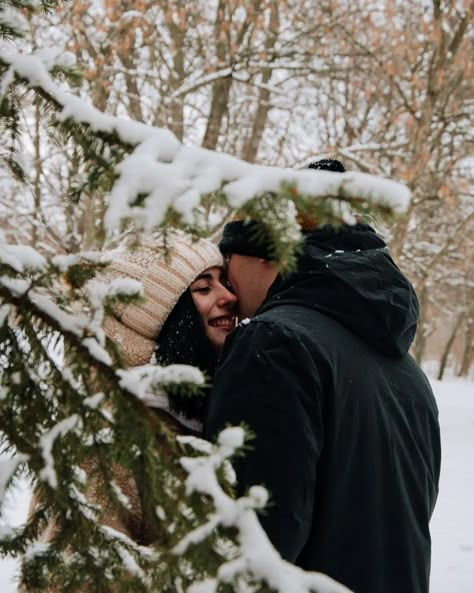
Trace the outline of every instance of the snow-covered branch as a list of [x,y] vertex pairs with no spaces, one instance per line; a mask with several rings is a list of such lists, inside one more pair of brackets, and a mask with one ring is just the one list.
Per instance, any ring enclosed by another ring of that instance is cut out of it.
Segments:
[[82,427],[82,422],[79,416],[73,415],[58,423],[50,430],[41,435],[39,442],[44,462],[44,466],[39,475],[40,478],[48,483],[52,488],[56,488],[58,481],[56,471],[54,465],[54,458],[52,454],[52,450],[55,440],[69,431],[76,430],[80,430]]
[[174,549],[176,554],[183,554],[190,546],[203,540],[219,526],[236,528],[238,533],[239,552],[237,556],[221,565],[216,578],[196,583],[188,589],[188,593],[215,593],[219,583],[254,582],[265,582],[272,590],[281,593],[349,593],[349,589],[323,574],[307,572],[283,560],[271,544],[259,522],[255,510],[264,507],[269,496],[264,488],[255,486],[250,489],[248,496],[236,500],[227,495],[220,486],[215,472],[244,444],[245,433],[242,428],[234,427],[226,429],[220,433],[217,444],[206,454],[206,447],[200,446],[199,441],[191,437],[178,437],[181,443],[190,445],[200,452],[205,454],[198,457],[185,457],[181,459],[181,464],[188,473],[186,481],[186,491],[188,495],[195,492],[210,496],[214,504],[215,512],[211,514],[207,522],[186,535]]
[[[12,478],[20,465],[28,461],[29,456],[21,453],[18,453],[12,457],[12,458],[0,461],[0,509],[3,502],[4,496],[7,489]],[[1,393],[0,398],[1,400]]]
[[231,76],[233,72],[232,67],[229,66],[214,72],[206,74],[186,82],[170,95],[169,100],[174,100],[194,91],[219,79]]
[[192,384],[198,386],[204,384],[204,377],[201,371],[195,367],[189,365],[175,364],[162,367],[155,364],[151,364],[117,371],[117,373],[120,378],[120,385],[142,400],[152,398],[151,394],[160,386],[172,384]]
[[[185,222],[193,223],[195,211],[204,196],[220,190],[232,208],[240,208],[254,198],[267,192],[278,192],[284,184],[294,186],[295,192],[313,197],[316,203],[320,200],[366,201],[375,207],[381,206],[396,213],[406,211],[411,195],[403,184],[359,173],[334,174],[327,172],[310,170],[296,171],[292,169],[263,166],[248,163],[230,155],[181,144],[171,131],[102,113],[82,99],[64,90],[50,78],[49,72],[56,63],[51,55],[34,54],[11,56],[3,59],[8,62],[9,68],[1,84],[4,93],[16,77],[50,95],[60,108],[57,118],[61,121],[70,120],[88,127],[95,132],[117,137],[118,141],[132,148],[130,153],[115,167],[118,175],[110,193],[105,221],[107,229],[117,229],[124,219],[132,218],[142,228],[148,231],[163,223],[170,207],[180,214]],[[136,205],[138,196],[146,196],[140,205]]]

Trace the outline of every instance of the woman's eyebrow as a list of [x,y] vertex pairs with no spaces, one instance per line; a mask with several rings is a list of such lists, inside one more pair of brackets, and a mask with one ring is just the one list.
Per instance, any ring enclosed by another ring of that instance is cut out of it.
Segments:
[[198,275],[193,282],[193,283],[199,280],[203,279],[208,280],[212,280],[212,274],[210,273],[203,273],[199,275]]

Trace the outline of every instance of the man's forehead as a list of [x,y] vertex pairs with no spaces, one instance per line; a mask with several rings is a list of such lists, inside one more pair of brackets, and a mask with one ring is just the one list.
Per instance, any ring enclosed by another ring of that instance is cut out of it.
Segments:
[[257,273],[259,275],[263,260],[260,258],[244,255],[231,253],[226,259],[226,268],[229,272],[243,274]]

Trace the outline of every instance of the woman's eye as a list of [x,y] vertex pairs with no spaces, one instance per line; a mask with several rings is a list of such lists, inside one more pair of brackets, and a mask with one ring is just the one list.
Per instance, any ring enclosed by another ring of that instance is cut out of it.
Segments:
[[200,294],[208,294],[210,291],[211,290],[210,287],[200,287],[202,288],[198,288],[194,289],[194,292],[196,292]]

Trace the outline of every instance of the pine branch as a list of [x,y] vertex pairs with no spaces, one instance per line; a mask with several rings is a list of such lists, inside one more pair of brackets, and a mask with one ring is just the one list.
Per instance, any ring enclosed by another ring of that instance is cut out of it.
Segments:
[[331,225],[353,220],[352,212],[368,212],[386,218],[406,210],[410,197],[408,190],[400,184],[359,173],[336,174],[323,171],[297,171],[252,165],[231,156],[201,149],[183,146],[171,132],[101,113],[79,98],[64,92],[51,78],[47,72],[57,65],[43,62],[40,56],[10,58],[4,86],[9,87],[16,81],[21,80],[58,111],[56,117],[62,124],[63,132],[81,148],[84,162],[89,164],[88,182],[76,191],[108,191],[105,228],[113,232],[130,219],[137,228],[145,231],[172,226],[190,228],[202,233],[200,209],[205,208],[211,194],[216,191],[222,205],[249,213],[266,228],[277,260],[282,268],[293,265],[301,236],[290,208],[292,200],[297,209],[312,210]]
[[[66,273],[74,285],[82,287],[98,264],[91,255],[85,271],[80,274],[80,256],[62,256],[49,263],[33,250],[2,243],[0,251],[0,339],[0,421],[3,442],[17,455],[0,474],[0,491],[4,493],[24,466],[35,479],[37,505],[26,526],[0,536],[0,554],[23,555],[23,581],[30,591],[54,587],[62,591],[74,591],[80,586],[92,591],[105,590],[125,591],[150,592],[154,590],[176,591],[176,581],[187,582],[189,560],[165,556],[179,538],[207,512],[208,504],[199,497],[184,503],[183,483],[175,460],[178,454],[172,432],[140,400],[141,391],[152,392],[154,385],[180,383],[182,389],[203,377],[176,368],[141,370],[141,384],[126,371],[116,373],[101,351],[89,346],[97,322],[87,323],[45,299],[46,291],[57,284],[57,275]],[[124,534],[106,526],[109,517],[120,517],[128,512],[128,502],[119,483],[127,484],[131,478],[141,486],[143,512],[147,512],[147,527],[153,548],[138,545]],[[94,292],[95,308],[111,299],[119,300],[118,287]],[[60,334],[66,359],[59,365],[54,353]],[[46,546],[35,543],[45,530],[50,530]],[[219,553],[211,552],[210,557],[218,564]],[[183,509],[176,514],[177,500]]]
[[235,500],[223,490],[217,478],[218,471],[245,443],[245,431],[240,427],[227,428],[220,433],[216,445],[204,448],[201,441],[192,437],[179,437],[180,442],[193,448],[200,454],[196,457],[182,457],[181,463],[188,474],[186,481],[187,493],[199,492],[212,498],[214,510],[206,522],[187,534],[174,549],[175,554],[188,553],[190,548],[199,549],[211,534],[219,527],[236,529],[238,546],[232,558],[221,564],[216,574],[212,578],[194,583],[187,593],[216,593],[222,584],[230,585],[230,590],[239,591],[248,587],[252,590],[260,584],[257,590],[262,592],[295,593],[350,593],[347,588],[321,573],[307,572],[283,560],[272,546],[259,522],[255,511],[264,507],[268,498],[268,493],[263,487],[257,486],[250,488],[248,495]]

